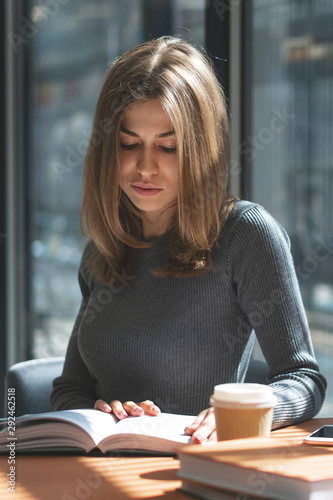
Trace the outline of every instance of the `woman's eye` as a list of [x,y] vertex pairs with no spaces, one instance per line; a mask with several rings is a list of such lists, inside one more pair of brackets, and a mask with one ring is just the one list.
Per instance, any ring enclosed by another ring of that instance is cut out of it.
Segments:
[[175,153],[176,151],[176,147],[161,147],[162,150],[167,153]]
[[122,143],[120,144],[122,149],[130,150],[135,149],[138,145],[137,143],[129,144]]

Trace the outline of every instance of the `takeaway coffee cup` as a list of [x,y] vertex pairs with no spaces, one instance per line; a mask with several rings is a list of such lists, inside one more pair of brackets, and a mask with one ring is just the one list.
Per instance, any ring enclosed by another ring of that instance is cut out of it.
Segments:
[[274,408],[276,399],[271,388],[263,384],[241,383],[229,383],[215,386],[213,395],[211,396],[210,403],[214,410],[216,422],[217,436],[218,441],[241,438],[260,436],[269,436],[271,429]]

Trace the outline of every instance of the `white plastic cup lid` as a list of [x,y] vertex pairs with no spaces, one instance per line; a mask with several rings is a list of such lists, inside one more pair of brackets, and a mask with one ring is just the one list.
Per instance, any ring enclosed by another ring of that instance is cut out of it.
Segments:
[[214,387],[214,391],[212,398],[218,403],[232,403],[247,404],[268,403],[274,404],[276,400],[271,387],[263,384],[249,383],[229,383],[225,384],[221,384]]

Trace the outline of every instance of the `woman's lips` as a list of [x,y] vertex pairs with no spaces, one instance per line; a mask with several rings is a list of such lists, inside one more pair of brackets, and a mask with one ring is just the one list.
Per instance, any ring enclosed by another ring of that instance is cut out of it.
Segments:
[[162,191],[162,188],[158,188],[150,185],[145,186],[141,185],[132,185],[132,188],[139,194],[143,196],[154,196]]

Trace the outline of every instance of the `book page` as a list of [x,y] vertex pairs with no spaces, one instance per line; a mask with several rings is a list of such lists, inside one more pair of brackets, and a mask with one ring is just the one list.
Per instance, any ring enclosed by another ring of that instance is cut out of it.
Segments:
[[[192,423],[197,417],[193,416],[162,413],[157,416],[144,415],[139,417],[128,417],[118,422],[115,429],[112,432],[112,438],[107,438],[102,441],[100,448],[105,451],[118,448],[137,449],[146,449],[163,450],[163,446],[159,446],[159,441],[163,442],[168,441],[172,443],[186,444],[191,440],[191,436],[185,435],[184,431],[186,426]],[[175,447],[169,447],[170,449]]]

